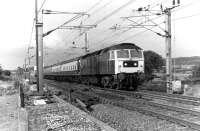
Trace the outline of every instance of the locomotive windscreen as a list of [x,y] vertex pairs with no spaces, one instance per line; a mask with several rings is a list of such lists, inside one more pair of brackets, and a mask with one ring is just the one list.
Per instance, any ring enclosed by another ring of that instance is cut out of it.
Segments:
[[117,58],[129,58],[129,50],[118,50],[117,53]]
[[130,50],[131,58],[142,58],[142,51],[140,50],[133,49],[135,50]]
[[[117,53],[117,58],[131,58],[129,57],[134,58],[142,58],[142,51],[140,50],[133,49],[129,50],[118,50]],[[130,54],[129,56],[129,52],[130,50]]]

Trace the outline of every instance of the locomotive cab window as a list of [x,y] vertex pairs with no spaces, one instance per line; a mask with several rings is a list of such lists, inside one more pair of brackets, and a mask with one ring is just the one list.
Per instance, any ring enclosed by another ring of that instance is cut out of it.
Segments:
[[130,50],[131,58],[142,58],[142,51],[140,50],[132,49],[134,50]]
[[118,50],[117,53],[117,58],[129,58],[129,50]]
[[111,60],[115,59],[115,53],[112,49],[112,51],[110,51],[110,58]]

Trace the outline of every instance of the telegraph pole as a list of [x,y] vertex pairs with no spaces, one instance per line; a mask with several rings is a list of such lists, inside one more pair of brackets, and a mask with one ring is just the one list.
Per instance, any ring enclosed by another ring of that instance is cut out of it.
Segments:
[[37,74],[37,91],[40,93],[44,92],[43,91],[43,23],[38,21],[38,7],[37,9],[38,4],[37,0],[35,0],[35,20],[36,26],[35,24],[36,28],[36,58]]

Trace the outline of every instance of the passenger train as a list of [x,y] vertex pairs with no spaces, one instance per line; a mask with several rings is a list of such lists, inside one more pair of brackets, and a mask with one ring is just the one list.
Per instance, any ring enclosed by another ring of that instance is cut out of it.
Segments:
[[73,59],[68,60],[52,65],[44,67],[44,78],[48,79],[57,80],[61,80],[73,82],[78,82],[88,84],[100,85],[105,88],[112,88],[130,90],[136,90],[138,85],[140,82],[144,73],[144,59],[143,50],[135,44],[131,43],[121,43],[116,45],[115,45],[93,52],[87,54]]

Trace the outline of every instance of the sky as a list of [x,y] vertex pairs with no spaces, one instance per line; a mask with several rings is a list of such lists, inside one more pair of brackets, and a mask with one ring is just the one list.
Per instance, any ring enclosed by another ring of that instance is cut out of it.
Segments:
[[[129,42],[134,43],[146,50],[152,50],[160,54],[165,58],[165,38],[157,35],[157,34],[143,28],[133,28],[128,30],[126,26],[133,24],[129,21],[121,18],[121,17],[142,15],[142,12],[133,11],[141,7],[146,7],[150,4],[150,9],[155,10],[160,10],[160,4],[162,3],[163,7],[171,7],[171,0],[120,0],[82,0],[38,0],[38,7],[39,9],[44,1],[45,1],[42,9],[46,9],[56,11],[79,12],[87,12],[90,16],[84,16],[68,24],[68,26],[76,26],[81,24],[84,25],[93,25],[97,23],[97,27],[88,30],[88,36],[90,51],[93,51],[104,47],[122,42]],[[35,31],[33,27],[33,22],[35,15],[35,6],[34,4],[35,0],[22,0],[18,1],[14,0],[7,0],[5,1],[1,1],[0,6],[0,13],[1,17],[0,26],[0,39],[1,43],[0,54],[0,64],[6,69],[15,69],[19,66],[22,67],[24,63],[25,57],[27,57],[27,49],[29,45],[35,47]],[[172,10],[172,53],[173,57],[200,56],[200,32],[199,28],[200,18],[200,13],[199,9],[200,5],[200,0],[181,0],[181,5]],[[44,65],[48,65],[84,54],[84,50],[80,48],[84,46],[84,36],[79,36],[80,32],[84,32],[84,30],[73,30],[59,29],[44,38]],[[74,16],[76,16],[71,14],[43,15],[40,12],[39,16],[39,20],[43,20],[44,26],[43,31],[46,32],[57,27]],[[151,29],[155,32],[164,33],[159,27],[165,29],[165,24],[161,24],[158,26]],[[154,20],[153,21],[158,24],[164,21],[165,17],[164,16]],[[142,22],[148,19],[134,17],[132,20]],[[110,30],[115,24],[118,27],[125,27],[118,30]],[[129,2],[123,9],[116,11],[119,7]],[[31,55],[35,55],[35,49],[31,49]],[[31,65],[35,65],[35,57],[31,61]],[[73,47],[72,43],[74,40],[76,48],[71,48]],[[153,18],[156,16],[151,16],[148,18]],[[114,10],[116,12],[111,15]],[[153,24],[149,22],[148,24]]]

